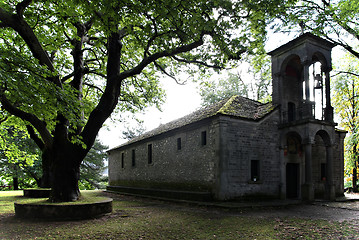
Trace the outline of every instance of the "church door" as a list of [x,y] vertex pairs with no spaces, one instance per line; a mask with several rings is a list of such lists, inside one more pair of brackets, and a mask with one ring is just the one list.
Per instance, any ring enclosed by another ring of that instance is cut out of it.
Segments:
[[286,194],[287,198],[298,198],[299,196],[299,164],[297,163],[287,163],[286,168]]

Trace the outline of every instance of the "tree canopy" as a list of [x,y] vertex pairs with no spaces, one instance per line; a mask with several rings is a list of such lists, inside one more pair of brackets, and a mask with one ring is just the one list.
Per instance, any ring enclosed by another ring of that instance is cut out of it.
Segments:
[[342,47],[357,58],[359,58],[359,0],[301,0],[297,3],[288,7],[285,14],[278,16],[283,21],[277,21],[276,24],[271,26],[282,32],[299,30],[304,31],[308,31],[316,35],[323,37],[332,42],[333,42]]

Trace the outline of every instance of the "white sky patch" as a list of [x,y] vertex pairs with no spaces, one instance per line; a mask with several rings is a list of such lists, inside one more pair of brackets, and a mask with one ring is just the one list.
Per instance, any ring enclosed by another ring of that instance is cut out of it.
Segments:
[[[145,122],[143,124],[147,131],[155,128],[161,125],[191,113],[201,107],[201,98],[197,90],[198,83],[194,83],[190,80],[184,85],[177,84],[173,79],[168,78],[164,78],[160,80],[163,88],[166,92],[167,97],[164,103],[161,107],[162,111],[160,111],[154,107],[147,108],[144,114],[140,114],[137,116]],[[122,131],[126,129],[126,124],[128,125],[132,123],[114,123],[109,120],[105,123],[109,128],[102,128],[99,134],[99,138],[103,144],[107,145],[111,148],[115,147],[127,141],[128,140],[122,139]],[[137,124],[134,120],[134,127]]]

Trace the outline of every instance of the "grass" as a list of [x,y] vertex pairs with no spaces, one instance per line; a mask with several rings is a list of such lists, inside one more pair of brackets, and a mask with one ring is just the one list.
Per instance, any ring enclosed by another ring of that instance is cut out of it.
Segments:
[[[67,202],[61,203],[63,202],[56,203],[52,203],[48,201],[48,198],[19,198],[16,202],[20,203],[46,205],[64,205],[64,204],[68,205],[87,204],[96,202],[100,202],[106,200],[107,198],[103,196],[101,196],[102,191],[88,191],[84,190],[86,191],[81,191],[81,195],[78,201],[71,202]],[[0,198],[1,196],[1,191],[0,193]]]
[[[97,219],[77,221],[47,222],[42,221],[32,222],[14,218],[13,201],[27,200],[21,196],[22,192],[0,192],[0,239],[294,239],[335,239],[342,238],[357,239],[358,226],[346,222],[340,223],[317,220],[300,219],[296,218],[262,217],[255,214],[243,214],[239,211],[235,212],[219,209],[209,209],[201,207],[170,203],[165,202],[114,195],[113,213]],[[85,199],[104,195],[98,191],[82,192]]]

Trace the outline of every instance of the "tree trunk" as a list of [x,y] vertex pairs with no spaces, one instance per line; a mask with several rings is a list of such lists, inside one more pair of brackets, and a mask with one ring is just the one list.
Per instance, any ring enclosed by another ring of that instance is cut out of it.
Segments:
[[42,176],[40,182],[40,183],[38,186],[42,188],[51,188],[51,151],[48,149],[43,149],[42,156]]
[[355,161],[354,164],[353,173],[352,182],[353,192],[358,192],[357,179],[358,181],[357,174],[357,170],[358,164],[357,166],[357,161]]
[[18,184],[18,177],[13,177],[13,190],[18,190],[19,189]]
[[64,161],[60,161],[55,164],[52,169],[53,170],[52,181],[52,188],[50,198],[51,202],[66,202],[79,200],[80,192],[78,187],[78,183],[80,174],[80,166],[73,164],[73,159],[61,159]]
[[[51,202],[66,202],[79,200],[80,192],[78,187],[78,183],[80,170],[79,166],[75,166],[69,163],[65,163],[58,166],[54,169],[54,173],[52,179],[52,188],[50,198]],[[69,161],[64,159],[67,162]]]
[[52,173],[51,182],[51,189],[50,201],[55,202],[63,202],[76,201],[80,196],[80,192],[78,187],[78,183],[80,175],[80,164],[84,158],[86,154],[84,154],[84,149],[75,146],[69,143],[64,146],[54,144],[55,148],[52,155],[53,159],[51,169],[51,175]]

